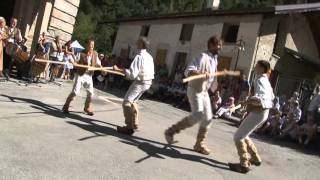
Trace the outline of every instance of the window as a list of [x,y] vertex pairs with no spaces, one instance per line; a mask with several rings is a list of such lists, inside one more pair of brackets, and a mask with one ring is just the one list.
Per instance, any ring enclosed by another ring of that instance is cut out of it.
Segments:
[[140,33],[140,36],[147,37],[148,37],[149,32],[150,28],[150,26],[148,25],[143,25]]
[[239,28],[239,24],[229,24],[225,23],[223,26],[222,35],[222,39],[223,37],[224,42],[229,43],[236,43],[238,35]]
[[192,37],[194,26],[194,24],[183,24],[182,27],[180,37],[180,41],[190,41]]

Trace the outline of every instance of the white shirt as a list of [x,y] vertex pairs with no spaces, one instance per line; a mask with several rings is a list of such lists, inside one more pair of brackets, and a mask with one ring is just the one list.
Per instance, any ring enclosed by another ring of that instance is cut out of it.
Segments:
[[[12,34],[14,35],[10,36],[9,35],[8,42],[16,43],[17,42],[21,42],[22,40],[22,36],[20,30],[17,29],[17,34]],[[16,28],[11,28],[10,26],[9,30],[9,34],[11,34],[15,29]]]
[[268,78],[267,74],[263,74],[258,76],[254,83],[254,90],[255,92],[254,97],[260,99],[261,104],[264,109],[269,109],[273,107],[273,100],[275,97],[273,92],[273,88],[272,88]]
[[141,49],[136,55],[129,69],[125,69],[125,73],[128,78],[133,80],[144,81],[149,81],[154,79],[154,73],[155,75],[154,68],[154,64],[153,57],[145,50],[147,49]]
[[[92,56],[87,55],[87,60],[88,66],[91,66],[92,62]],[[96,66],[101,66],[101,60],[98,58],[96,58]]]
[[297,108],[292,109],[289,113],[293,121],[294,120],[295,122],[299,122],[301,118],[302,112],[300,108],[299,107],[295,107]]
[[[207,72],[211,74],[215,73],[217,70],[218,60],[218,55],[215,55],[209,52],[204,52],[197,58],[189,64],[185,71],[185,76],[188,77],[190,72],[193,71],[200,71],[198,72],[203,73]],[[195,81],[189,82],[189,86],[196,87],[202,86],[202,91],[206,91],[211,87],[213,80],[214,82],[214,77],[211,77],[211,78],[206,81],[207,80],[201,79],[200,78],[199,82]],[[200,84],[200,81],[202,81],[202,85],[198,85]]]

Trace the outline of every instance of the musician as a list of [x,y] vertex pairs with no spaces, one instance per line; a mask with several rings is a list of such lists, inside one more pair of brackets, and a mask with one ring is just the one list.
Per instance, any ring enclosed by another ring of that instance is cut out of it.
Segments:
[[138,116],[139,112],[137,103],[136,103],[143,94],[145,92],[150,88],[152,84],[152,80],[154,79],[154,66],[153,57],[147,52],[147,48],[150,42],[144,37],[140,37],[136,43],[136,48],[137,46],[138,51],[132,63],[131,64],[129,69],[119,69],[117,65],[113,66],[115,70],[121,71],[125,74],[128,79],[134,80],[134,81],[129,88],[124,98],[122,106],[125,119],[125,126],[121,127],[117,127],[117,132],[125,134],[132,135],[137,128],[138,130]]
[[[45,60],[49,60],[49,54],[51,46],[51,43],[48,37],[49,35],[49,33],[45,31],[42,33],[41,33],[36,49],[36,58]],[[40,77],[41,74],[44,73],[44,77],[47,78],[48,74],[48,63],[38,63],[34,61],[33,60],[31,66],[30,71],[31,81],[35,80],[36,82],[39,81]],[[34,79],[35,78],[37,79]]]
[[[8,37],[7,42],[10,43],[17,45],[21,45],[20,44],[23,40],[20,29],[18,28],[17,27],[18,20],[15,18],[11,18],[10,26],[7,31]],[[13,65],[14,63],[14,56],[8,56],[6,59],[7,63],[6,70],[5,68],[5,73],[4,75],[8,78],[10,77],[10,73]]]
[[43,56],[43,59],[45,59],[49,60],[49,52],[51,47],[51,43],[48,37],[50,34],[48,32],[44,31],[41,35],[38,41],[37,52],[36,51],[38,57],[39,56]]
[[[93,91],[93,78],[92,80],[93,71],[88,71],[88,68],[82,68],[76,67],[76,71],[75,82],[72,91],[68,97],[62,109],[64,113],[69,114],[69,108],[70,104],[75,97],[79,94],[82,87],[86,89],[87,93],[84,110],[87,115],[93,116],[94,114],[92,110],[91,104],[91,100],[94,92]],[[98,57],[98,53],[94,50],[95,44],[94,40],[93,39],[89,39],[87,45],[87,49],[85,53],[81,53],[80,58],[80,59],[77,64],[84,65],[94,67],[101,67],[101,63]]]
[[203,53],[197,58],[186,68],[185,72],[185,76],[190,76],[202,74],[206,74],[207,77],[203,79],[200,79],[189,82],[187,92],[188,99],[190,104],[192,113],[165,131],[165,137],[168,143],[171,144],[174,142],[174,135],[187,128],[191,127],[196,124],[200,122],[200,127],[198,132],[196,144],[194,146],[195,151],[206,155],[210,154],[210,149],[206,145],[204,141],[207,136],[210,125],[213,117],[212,112],[209,94],[208,95],[208,90],[215,84],[216,78],[209,76],[217,71],[218,58],[218,54],[221,48],[222,44],[220,39],[216,35],[209,38],[207,43],[208,51]]
[[[53,40],[52,45],[50,49],[50,60],[55,61],[62,61],[63,59],[64,54],[63,50],[62,43],[59,36],[56,36],[54,42]],[[58,76],[61,65],[55,64],[51,64],[50,69],[50,81],[54,81],[57,76]]]
[[257,166],[261,165],[262,161],[254,144],[249,137],[252,132],[266,121],[268,117],[269,113],[269,109],[273,107],[273,101],[274,97],[273,90],[269,81],[268,74],[270,67],[269,62],[263,60],[259,60],[256,65],[255,70],[257,77],[254,83],[254,94],[247,100],[246,105],[251,106],[251,110],[239,127],[234,136],[234,140],[240,159],[240,163],[229,163],[229,168],[233,171],[241,173],[247,173],[250,169],[250,165],[252,164]]
[[4,77],[3,72],[3,57],[4,53],[3,52],[4,42],[7,38],[8,36],[7,32],[8,32],[5,19],[2,17],[0,17],[0,77]]

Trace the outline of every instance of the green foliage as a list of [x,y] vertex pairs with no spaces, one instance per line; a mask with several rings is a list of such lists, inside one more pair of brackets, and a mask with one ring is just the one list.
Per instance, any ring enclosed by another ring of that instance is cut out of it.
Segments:
[[[73,38],[79,40],[80,43],[85,44],[86,39],[94,37],[96,40],[96,46],[98,51],[103,53],[110,54],[112,47],[112,43],[116,33],[117,28],[117,24],[103,24],[104,21],[112,19],[128,17],[135,17],[146,16],[170,13],[200,11],[206,7],[207,0],[81,0],[74,33]],[[297,0],[220,0],[221,4],[219,8],[224,9],[248,8],[265,7],[277,4],[284,4],[295,3]]]

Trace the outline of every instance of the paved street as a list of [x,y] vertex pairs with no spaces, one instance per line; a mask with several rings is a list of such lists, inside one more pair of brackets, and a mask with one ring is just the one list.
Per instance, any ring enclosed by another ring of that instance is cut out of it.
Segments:
[[148,100],[140,101],[141,113],[141,130],[132,137],[116,134],[115,126],[123,124],[123,119],[120,98],[110,94],[96,91],[94,102],[95,116],[91,117],[82,113],[85,93],[74,101],[71,108],[73,112],[68,116],[63,115],[60,110],[71,88],[71,83],[64,83],[61,87],[54,85],[43,85],[39,86],[33,85],[26,87],[11,83],[0,83],[0,179],[56,180],[61,179],[81,179],[85,180],[92,179],[110,179],[153,180],[161,179],[172,180],[180,179],[233,180],[255,180],[259,179],[272,180],[312,180],[320,179],[320,163],[319,154],[312,154],[312,152],[303,152],[299,149],[269,143],[270,140],[261,140],[254,139],[264,161],[263,165],[259,168],[253,167],[253,171],[246,175],[235,173],[228,170],[226,164],[230,161],[234,162],[238,160],[235,148],[232,141],[232,136],[236,128],[232,123],[222,120],[216,120],[209,131],[208,145],[214,152],[209,156],[203,156],[191,150],[195,141],[197,126],[183,132],[175,137],[179,142],[172,147],[167,147],[162,132],[170,125],[176,122],[189,113],[177,109],[165,104]]

